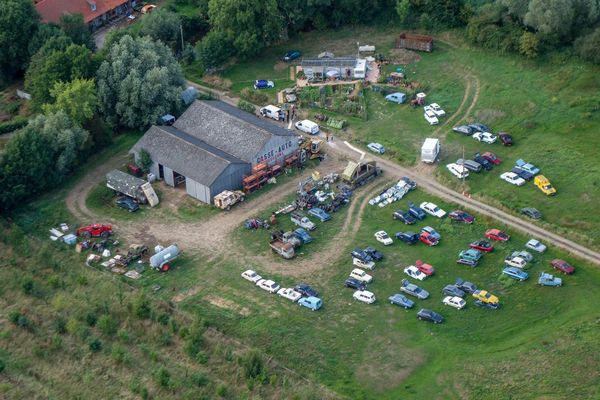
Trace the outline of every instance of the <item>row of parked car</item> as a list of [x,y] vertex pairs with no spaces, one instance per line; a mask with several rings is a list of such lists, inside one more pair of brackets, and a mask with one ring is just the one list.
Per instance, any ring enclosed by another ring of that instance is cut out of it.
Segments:
[[473,123],[468,125],[462,125],[454,127],[452,131],[462,134],[466,136],[470,136],[477,141],[489,144],[494,144],[499,138],[504,146],[513,146],[513,137],[509,134],[505,132],[500,132],[496,135],[492,133],[491,129],[485,125],[480,123]]

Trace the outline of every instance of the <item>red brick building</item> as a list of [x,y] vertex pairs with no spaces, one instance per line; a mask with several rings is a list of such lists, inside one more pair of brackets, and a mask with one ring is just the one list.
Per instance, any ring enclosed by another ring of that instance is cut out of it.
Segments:
[[61,15],[68,14],[82,14],[85,22],[90,28],[93,31],[110,22],[121,18],[129,14],[132,9],[132,0],[41,0],[34,4],[44,23],[59,23]]

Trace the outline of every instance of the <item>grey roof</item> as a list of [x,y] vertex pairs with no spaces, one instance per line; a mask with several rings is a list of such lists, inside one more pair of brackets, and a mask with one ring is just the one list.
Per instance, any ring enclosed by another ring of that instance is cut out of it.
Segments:
[[198,138],[181,131],[171,126],[152,126],[146,133],[133,147],[131,151],[138,152],[143,148],[151,155],[152,160],[174,170],[178,173],[206,186],[210,186],[225,170],[231,164],[249,164],[234,156],[214,147]]
[[354,66],[356,63],[356,57],[337,57],[333,58],[304,58],[301,63],[302,67],[317,66],[325,66],[323,67],[329,66],[333,67]]
[[202,101],[196,100],[174,124],[176,128],[242,160],[251,162],[273,135],[280,136],[295,136],[292,132],[255,116],[223,102],[214,100]]

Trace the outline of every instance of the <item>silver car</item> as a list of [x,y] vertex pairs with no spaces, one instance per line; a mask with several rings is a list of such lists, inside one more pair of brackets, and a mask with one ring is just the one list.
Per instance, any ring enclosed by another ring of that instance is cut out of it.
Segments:
[[410,283],[407,279],[403,279],[402,281],[402,285],[400,289],[403,292],[410,295],[418,298],[419,299],[425,299],[429,297],[429,293],[425,290],[414,284]]
[[470,159],[465,160],[461,158],[456,161],[456,164],[461,165],[465,164],[464,165],[467,169],[475,172],[479,172],[483,169],[482,168],[481,164],[473,160],[468,160]]

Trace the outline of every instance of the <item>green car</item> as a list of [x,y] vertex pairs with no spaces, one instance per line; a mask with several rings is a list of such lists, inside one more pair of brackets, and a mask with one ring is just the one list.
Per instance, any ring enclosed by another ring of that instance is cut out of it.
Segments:
[[473,249],[466,249],[468,250],[464,250],[459,253],[459,258],[456,263],[467,265],[474,267],[478,264],[479,259],[481,258],[482,254],[480,251]]

